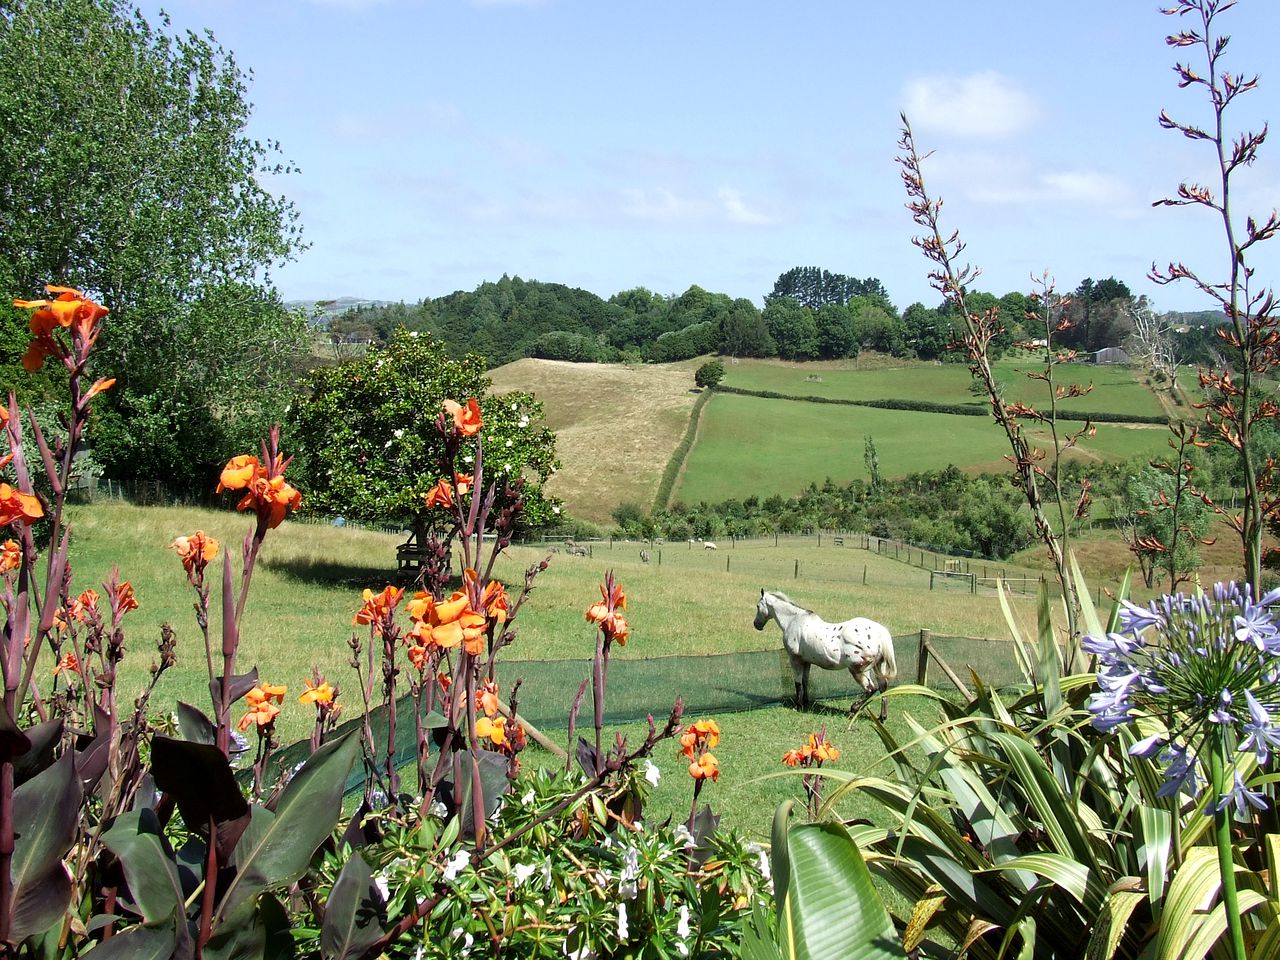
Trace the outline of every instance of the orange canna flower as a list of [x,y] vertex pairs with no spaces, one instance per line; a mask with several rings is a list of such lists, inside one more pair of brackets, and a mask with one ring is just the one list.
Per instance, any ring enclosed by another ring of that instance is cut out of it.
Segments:
[[804,759],[804,755],[801,750],[794,749],[786,752],[782,758],[782,763],[791,767],[795,767]]
[[243,732],[255,725],[261,730],[272,725],[280,712],[280,708],[268,700],[262,700],[256,703],[250,703],[250,710],[239,720],[238,729]]
[[[47,355],[66,356],[66,351],[53,337],[54,329],[70,328],[73,338],[80,341],[91,341],[96,335],[96,325],[109,312],[106,308],[89,299],[75,288],[47,285],[45,290],[55,298],[30,301],[14,299],[14,306],[23,309],[31,309],[30,327],[33,337],[22,363],[29,372],[37,372]],[[90,395],[101,391],[91,390]]]
[[124,581],[117,585],[115,594],[117,614],[122,615],[130,611],[138,609],[139,605],[136,600],[134,594],[130,581]]
[[702,754],[689,764],[688,771],[695,781],[710,779],[718,782],[719,771],[717,758],[712,754],[708,752]]
[[18,568],[21,563],[21,550],[18,543],[13,540],[6,540],[0,547],[0,573],[4,573]]
[[[502,583],[496,580],[490,580],[485,586],[481,594],[480,604],[487,617],[500,625],[507,621],[510,611],[510,604],[508,596]],[[469,593],[471,588],[478,581],[478,573],[473,569],[467,568],[463,574],[464,587]]]
[[429,508],[440,506],[447,509],[454,507],[453,489],[447,480],[442,479],[424,495],[425,506]]
[[303,704],[312,703],[321,708],[332,704],[336,692],[327,681],[322,681],[317,685],[310,677],[304,680],[305,689],[299,698],[299,702]]
[[469,598],[465,591],[457,591],[446,600],[437,602],[428,594],[418,592],[406,607],[415,623],[409,635],[418,640],[425,646],[435,646],[448,649],[463,643],[466,652],[474,656],[483,652],[487,623],[485,615],[471,608]]
[[95,396],[111,388],[116,382],[116,378],[102,378],[95,382],[82,398],[82,402],[86,403]]
[[364,606],[354,615],[353,625],[372,625],[376,636],[382,636],[382,624],[392,617],[403,595],[403,590],[389,585],[376,595],[367,587],[363,592]]
[[189,577],[203,571],[207,564],[216,557],[219,546],[217,539],[206,535],[202,530],[197,530],[191,536],[178,536],[169,546],[177,552]]
[[284,471],[289,461],[277,453],[274,463],[264,468],[256,455],[241,455],[231,458],[221,473],[216,492],[245,489],[246,493],[236,507],[241,511],[252,508],[257,514],[260,522],[270,529],[278,528],[290,509],[296,510],[301,504],[301,494],[284,480]]
[[437,676],[437,680],[440,685],[442,691],[447,692],[452,683],[452,677],[442,671]]
[[497,714],[499,707],[498,686],[490,681],[485,681],[481,688],[476,694],[476,703],[477,709],[481,710],[486,717],[492,717]]
[[287,685],[275,685],[262,681],[245,695],[245,700],[253,708],[273,700],[282,705],[284,697],[287,692]]
[[490,740],[495,746],[501,746],[507,740],[506,727],[506,718],[501,716],[493,717],[485,716],[477,719],[475,728],[477,737]]
[[72,601],[69,612],[71,618],[80,621],[84,621],[87,614],[97,616],[99,596],[96,590],[89,588]]
[[454,429],[460,436],[469,437],[479,432],[483,424],[480,408],[476,399],[471,397],[464,406],[450,399],[446,399],[443,404],[444,412],[453,419]]
[[428,653],[428,648],[423,645],[410,644],[407,648],[407,655],[412,666],[421,673],[426,669],[429,664]]
[[606,573],[605,582],[601,587],[602,601],[592,604],[585,613],[585,619],[598,625],[609,641],[624,645],[629,636],[629,626],[625,618],[620,612],[626,608],[626,597],[623,588],[613,577],[612,570]]
[[0,528],[16,523],[28,526],[45,516],[43,507],[37,497],[22,492],[5,483],[0,483]]
[[256,455],[238,455],[229,461],[221,473],[218,485],[215,492],[220,494],[226,490],[235,490],[247,488],[261,468]]
[[77,656],[74,652],[69,652],[62,655],[59,661],[53,671],[53,677],[64,671],[82,672]]
[[716,721],[708,719],[697,721],[687,726],[680,739],[681,751],[686,757],[693,759],[696,753],[714,748],[718,745],[720,738],[720,730]]
[[472,474],[458,474],[454,473],[454,479],[456,492],[459,497],[465,496],[470,492],[474,478]]

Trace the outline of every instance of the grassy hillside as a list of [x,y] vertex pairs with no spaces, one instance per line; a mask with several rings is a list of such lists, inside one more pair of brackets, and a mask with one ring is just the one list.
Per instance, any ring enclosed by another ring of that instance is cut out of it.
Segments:
[[[899,361],[897,366],[887,366],[877,360],[852,360],[827,363],[790,363],[774,360],[743,360],[726,364],[725,385],[741,388],[772,391],[795,396],[816,396],[850,400],[899,399],[927,400],[942,403],[969,403],[986,406],[970,392],[971,377],[965,365]],[[1086,396],[1059,401],[1064,409],[1088,411],[1122,411],[1130,414],[1157,416],[1164,412],[1154,393],[1135,379],[1133,371],[1126,367],[1077,364],[1059,367],[1055,375],[1059,384],[1093,384],[1094,389]],[[1043,407],[1045,394],[1043,382],[1028,379],[1027,372],[1039,370],[1037,364],[1026,359],[1008,359],[996,364],[996,374],[1005,384],[1008,398]]]
[[[823,483],[828,476],[840,484],[868,474],[864,463],[865,437],[874,439],[882,473],[891,477],[953,465],[972,470],[1004,471],[1008,441],[988,418],[828,405],[717,393],[703,410],[699,433],[672,499],[692,504],[751,496],[794,495],[811,483]],[[1070,453],[1072,457],[1121,460],[1136,456],[1151,456],[1164,450],[1169,432],[1161,426],[1099,424],[1096,437]],[[1027,429],[1033,437],[1044,433]]]
[[557,434],[557,452],[563,467],[548,483],[547,491],[562,498],[571,516],[609,524],[612,510],[624,501],[650,505],[667,462],[684,432],[697,394],[692,390],[695,361],[660,365],[584,364],[548,360],[524,359],[490,371],[495,391],[532,390],[545,406],[548,426]]

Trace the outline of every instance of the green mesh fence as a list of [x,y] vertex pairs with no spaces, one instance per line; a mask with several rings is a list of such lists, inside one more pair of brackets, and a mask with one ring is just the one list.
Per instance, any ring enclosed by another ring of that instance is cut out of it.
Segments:
[[[644,720],[651,712],[659,725],[665,720],[677,695],[683,698],[688,718],[743,711],[790,702],[794,699],[794,682],[786,655],[780,648],[743,653],[610,660],[605,719],[610,725]],[[522,679],[516,706],[520,716],[556,740],[562,740],[571,707],[581,683],[591,675],[591,660],[513,661],[500,662],[497,681],[505,696]],[[929,643],[955,674],[969,685],[971,670],[994,687],[1024,682],[1011,642],[928,634]],[[829,671],[813,668],[810,673],[810,696],[816,699],[842,701],[843,706],[862,692],[847,670]],[[920,678],[921,634],[894,636],[898,683],[916,683]],[[407,695],[398,701],[396,766],[412,763],[415,753],[412,701]],[[309,741],[298,741],[273,754],[273,764],[288,770],[310,754]],[[931,658],[923,675],[929,687],[954,690],[944,671]],[[381,705],[371,712],[374,742],[381,748],[386,742],[386,710]],[[591,725],[591,696],[588,688],[579,717],[579,729]],[[361,788],[365,772],[358,766],[348,784],[348,793]],[[357,717],[343,722],[338,732],[356,729],[362,721]]]

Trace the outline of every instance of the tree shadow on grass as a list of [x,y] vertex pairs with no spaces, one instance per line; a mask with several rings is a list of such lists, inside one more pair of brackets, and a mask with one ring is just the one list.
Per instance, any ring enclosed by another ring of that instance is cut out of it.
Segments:
[[283,560],[266,558],[260,561],[265,569],[288,578],[313,585],[379,589],[383,585],[394,581],[394,571],[384,567],[362,565],[331,560],[319,560],[311,558],[302,558]]

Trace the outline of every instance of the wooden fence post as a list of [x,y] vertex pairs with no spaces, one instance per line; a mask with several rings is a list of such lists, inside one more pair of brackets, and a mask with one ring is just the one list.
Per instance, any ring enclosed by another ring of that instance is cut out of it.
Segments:
[[726,555],[725,559],[726,561],[726,573],[730,572],[730,557]]
[[798,557],[795,561],[794,574],[794,578],[798,580],[799,572],[799,562]]
[[865,563],[864,566],[862,580],[863,585],[865,586],[867,581],[867,566]]
[[939,667],[956,688],[971,702],[975,699],[973,695],[958,676],[938,653],[927,638],[921,642],[931,657],[935,659]]
[[930,630],[922,628],[919,632],[919,644],[916,683],[921,686],[927,686],[928,672],[929,646]]

